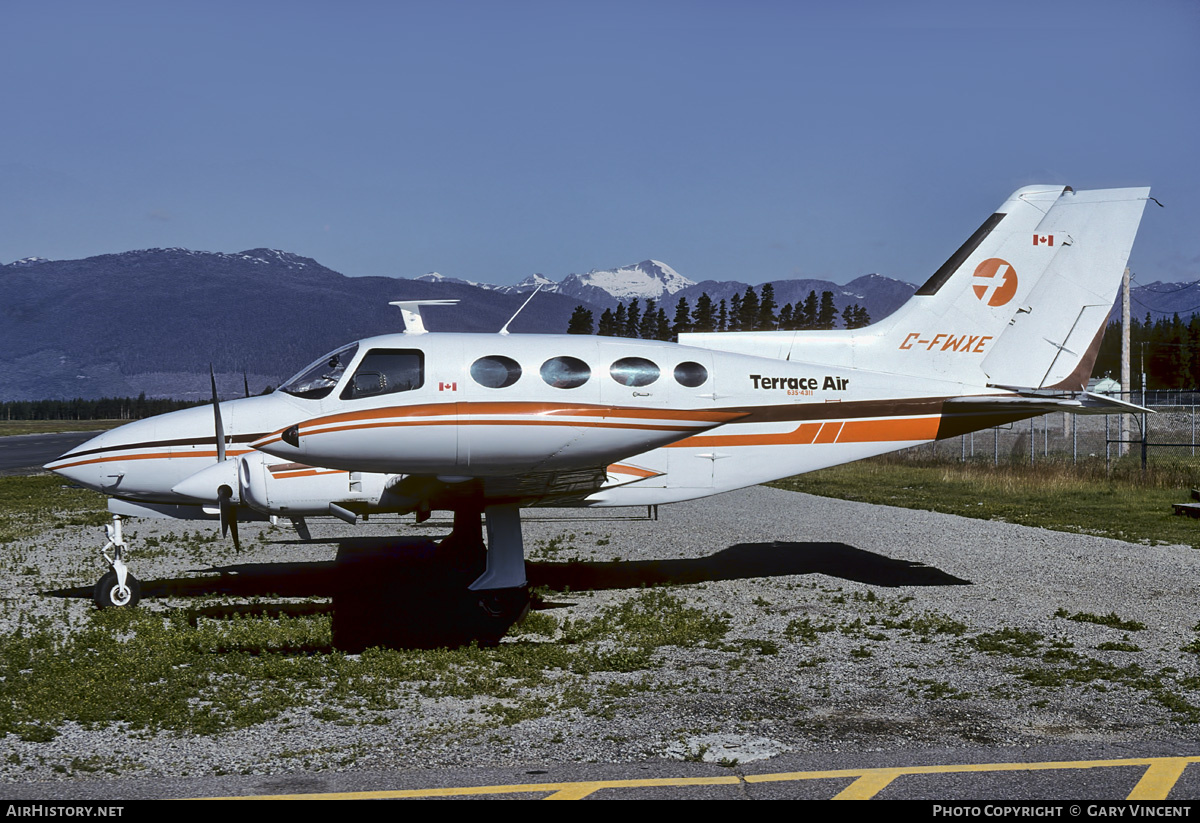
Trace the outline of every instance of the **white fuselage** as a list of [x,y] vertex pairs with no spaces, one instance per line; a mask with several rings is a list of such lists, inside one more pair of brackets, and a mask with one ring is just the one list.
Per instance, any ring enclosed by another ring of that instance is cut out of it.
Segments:
[[[561,474],[602,468],[607,477],[587,494],[562,495],[566,503],[604,506],[657,504],[699,497],[928,441],[937,437],[942,399],[969,391],[963,384],[878,373],[648,341],[572,335],[394,334],[363,340],[319,396],[299,397],[284,392],[220,403],[230,465],[217,467],[212,408],[195,408],[133,423],[94,438],[47,467],[95,489],[129,500],[162,503],[210,503],[214,477],[242,490],[252,507],[272,513],[325,513],[330,502],[351,504],[363,511],[405,508],[406,500],[389,500],[387,490],[401,476],[427,476],[456,484],[468,479]],[[399,388],[388,357],[407,368],[408,382]],[[551,481],[540,495],[552,502],[555,486]],[[193,488],[176,489],[194,475]]]

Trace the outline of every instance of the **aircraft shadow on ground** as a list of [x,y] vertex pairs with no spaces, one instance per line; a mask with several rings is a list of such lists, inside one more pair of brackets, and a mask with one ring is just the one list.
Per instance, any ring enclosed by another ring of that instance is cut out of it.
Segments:
[[[371,646],[431,648],[473,642],[494,643],[525,613],[529,604],[525,590],[478,593],[467,588],[483,568],[454,568],[437,555],[438,545],[424,538],[352,538],[340,541],[337,559],[331,562],[251,563],[193,570],[206,576],[142,581],[142,597],[330,597],[333,603],[208,605],[194,610],[196,617],[332,614],[334,647],[355,652]],[[572,591],[625,589],[647,586],[817,574],[884,587],[970,585],[966,581],[931,566],[890,558],[841,543],[776,542],[736,544],[707,557],[648,561],[528,561],[529,586]],[[89,598],[90,587],[44,592],[49,596]]]

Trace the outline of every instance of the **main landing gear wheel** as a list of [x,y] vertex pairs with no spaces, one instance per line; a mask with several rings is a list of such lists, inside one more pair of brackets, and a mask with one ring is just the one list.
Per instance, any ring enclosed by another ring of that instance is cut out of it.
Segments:
[[99,609],[109,608],[130,607],[136,606],[140,600],[140,582],[131,574],[126,574],[125,586],[119,586],[116,572],[111,570],[96,583],[93,592],[93,600]]

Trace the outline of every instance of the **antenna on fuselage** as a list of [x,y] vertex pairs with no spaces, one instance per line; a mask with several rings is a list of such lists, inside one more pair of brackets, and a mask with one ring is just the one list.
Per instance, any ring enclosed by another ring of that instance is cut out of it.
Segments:
[[501,335],[509,335],[508,327],[516,318],[525,307],[541,289],[544,284],[539,284],[534,291],[508,321],[504,325],[498,333]]
[[420,307],[424,305],[453,305],[459,303],[459,299],[426,299],[426,300],[392,301],[388,304],[400,308],[405,327],[404,334],[424,334],[428,332],[424,325]]

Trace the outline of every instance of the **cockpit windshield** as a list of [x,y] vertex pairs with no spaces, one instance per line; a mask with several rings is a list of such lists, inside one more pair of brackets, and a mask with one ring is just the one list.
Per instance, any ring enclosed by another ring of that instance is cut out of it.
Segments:
[[353,343],[315,361],[281,386],[279,390],[294,396],[306,399],[320,399],[326,397],[339,382],[357,351],[358,343]]

